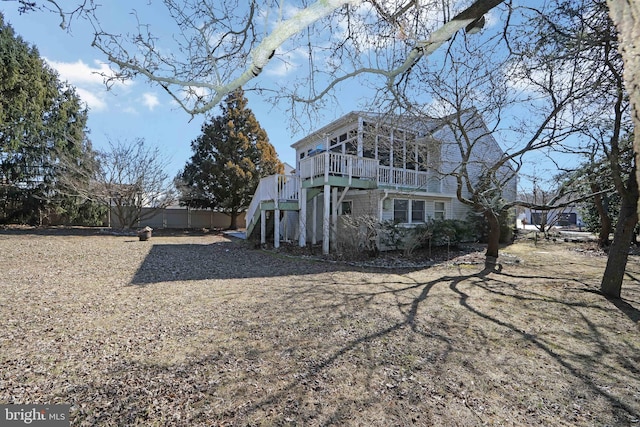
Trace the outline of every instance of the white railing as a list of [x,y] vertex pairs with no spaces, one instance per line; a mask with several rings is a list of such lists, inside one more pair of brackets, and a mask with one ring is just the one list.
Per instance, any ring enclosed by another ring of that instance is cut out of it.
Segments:
[[327,180],[329,175],[334,176],[343,176],[353,178],[358,178],[377,179],[378,160],[366,158],[350,155],[329,152],[325,152],[303,159],[300,163],[300,176],[304,179],[324,176]]
[[427,189],[430,176],[428,172],[393,168],[386,166],[380,166],[378,174],[378,184],[388,186],[410,187],[415,188],[422,188]]
[[260,203],[264,201],[273,201],[277,204],[280,201],[299,201],[300,177],[293,175],[288,175],[278,174],[265,177],[261,179],[257,187],[251,202],[246,213],[247,229],[248,233],[255,225],[256,220],[254,217],[260,206]]
[[380,166],[378,160],[350,155],[329,152],[325,152],[303,159],[300,163],[300,175],[301,179],[324,177],[326,182],[330,176],[342,176],[352,178],[363,178],[376,180],[377,185],[399,187],[418,188],[433,192],[441,192],[434,187],[440,187],[433,180],[433,175],[427,172],[395,168],[387,166]]

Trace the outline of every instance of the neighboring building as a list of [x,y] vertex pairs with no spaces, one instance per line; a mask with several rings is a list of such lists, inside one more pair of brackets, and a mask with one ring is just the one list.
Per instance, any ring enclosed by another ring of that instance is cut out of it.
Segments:
[[568,207],[557,208],[546,210],[539,210],[527,208],[523,208],[523,212],[518,216],[518,227],[524,228],[527,224],[535,228],[543,228],[547,229],[553,227],[579,228],[580,229],[585,225],[578,207],[574,206],[566,206]]
[[[455,149],[451,132],[440,119],[427,119],[418,123],[367,112],[352,112],[291,145],[296,151],[295,174],[270,176],[261,180],[247,213],[247,236],[260,231],[261,241],[265,243],[269,219],[273,217],[273,229],[281,231],[274,234],[274,246],[279,246],[280,238],[296,239],[302,247],[308,242],[323,241],[323,252],[328,254],[330,234],[334,236],[339,215],[369,215],[380,221],[394,221],[409,227],[423,223],[430,219],[466,219],[470,208],[457,200],[455,178],[445,173],[461,165],[460,151]],[[467,164],[471,176],[479,174],[482,164],[493,164],[505,154],[483,124],[480,136],[477,140],[474,157]],[[516,193],[515,173],[508,188],[503,189],[503,197],[514,201]]]

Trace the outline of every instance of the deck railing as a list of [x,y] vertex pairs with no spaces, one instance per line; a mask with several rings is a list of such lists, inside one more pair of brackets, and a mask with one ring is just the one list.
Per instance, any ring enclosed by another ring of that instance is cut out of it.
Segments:
[[385,186],[392,186],[416,188],[422,188],[426,190],[428,186],[430,176],[428,172],[393,168],[386,166],[380,166],[378,174],[378,184]]
[[377,179],[378,160],[366,158],[350,155],[328,152],[324,152],[301,160],[300,165],[300,176],[304,179],[322,177],[324,176],[327,181],[329,176],[341,176],[353,178]]
[[295,175],[276,174],[262,178],[259,183],[246,213],[247,229],[248,231],[252,229],[256,221],[254,217],[262,201],[272,201],[277,204],[280,201],[296,201],[299,199],[300,181],[300,177]]
[[374,179],[379,185],[386,186],[428,189],[433,192],[434,185],[432,181],[432,175],[425,171],[419,171],[380,166],[378,160],[349,155],[345,155],[337,153],[325,152],[303,159],[300,163],[300,175],[302,179],[322,177],[327,181],[329,176],[342,176],[352,178]]
[[262,201],[268,201],[295,201],[299,200],[299,193],[301,186],[301,180],[322,177],[324,182],[328,182],[330,176],[340,176],[344,177],[374,180],[378,185],[395,187],[414,188],[437,193],[441,192],[439,181],[433,179],[433,175],[427,172],[394,168],[387,166],[379,166],[379,160],[329,152],[324,152],[301,160],[299,175],[273,175],[261,179],[246,213],[247,225],[248,230],[252,229],[256,221],[254,217]]

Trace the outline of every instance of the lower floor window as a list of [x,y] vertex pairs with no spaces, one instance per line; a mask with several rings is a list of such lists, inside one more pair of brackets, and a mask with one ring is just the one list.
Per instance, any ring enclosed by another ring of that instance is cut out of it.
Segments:
[[420,200],[394,199],[394,214],[393,218],[395,222],[402,223],[424,223],[425,219],[425,200]]
[[425,218],[425,202],[422,200],[413,200],[411,204],[411,223],[420,223],[424,222]]
[[345,201],[341,202],[340,210],[340,214],[343,215],[351,215],[352,213],[352,201]]
[[436,201],[435,203],[434,201],[434,218],[437,219],[445,219],[446,217],[445,202],[440,202]]
[[401,199],[394,199],[394,221],[401,223],[408,223],[408,209],[409,201]]

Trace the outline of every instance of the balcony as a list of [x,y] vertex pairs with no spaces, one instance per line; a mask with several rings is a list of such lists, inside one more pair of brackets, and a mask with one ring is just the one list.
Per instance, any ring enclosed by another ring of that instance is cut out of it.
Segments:
[[377,175],[378,161],[374,159],[370,159],[351,155],[346,155],[329,152],[324,152],[301,160],[300,165],[300,176],[303,180],[308,179],[324,178],[324,182],[329,182],[330,177],[344,177],[350,179],[357,178],[355,179],[377,180]]
[[426,191],[440,193],[440,183],[434,179],[434,174],[428,172],[394,168],[386,166],[379,166],[379,160],[329,152],[325,152],[300,160],[300,179],[310,182],[309,186],[314,186],[326,184],[337,185],[345,185],[362,188],[391,187],[395,188],[422,189]]

